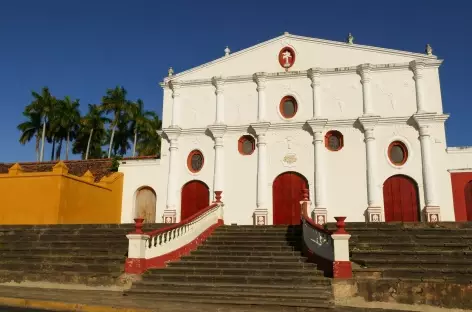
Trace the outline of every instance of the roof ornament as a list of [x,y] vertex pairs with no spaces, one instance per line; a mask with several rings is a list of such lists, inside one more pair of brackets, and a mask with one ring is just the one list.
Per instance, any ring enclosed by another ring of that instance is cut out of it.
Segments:
[[428,55],[432,55],[433,51],[433,50],[430,44],[426,44],[425,51],[426,54]]
[[227,45],[225,49],[224,48],[225,56],[229,56],[231,51]]
[[168,72],[168,77],[169,77],[173,76],[174,72],[173,68],[171,67],[169,67]]
[[353,35],[350,33],[349,32],[347,39],[346,37],[346,41],[348,44],[352,44],[354,43],[354,39],[355,39]]
[[289,32],[285,31],[284,34],[285,35],[289,35]]

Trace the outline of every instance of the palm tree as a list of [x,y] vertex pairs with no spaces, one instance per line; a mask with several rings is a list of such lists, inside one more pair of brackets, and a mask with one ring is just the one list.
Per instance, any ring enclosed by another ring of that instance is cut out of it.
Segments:
[[42,123],[42,129],[41,133],[42,135],[41,142],[40,161],[42,162],[44,158],[44,147],[46,131],[46,125],[48,121],[49,115],[52,111],[55,105],[56,101],[55,97],[53,97],[47,87],[43,87],[40,94],[32,90],[32,95],[34,99],[30,104],[26,107],[25,112],[30,113],[35,113],[39,115]]
[[[102,138],[104,134],[104,127],[105,123],[111,122],[109,118],[103,116],[103,112],[98,105],[92,104],[88,104],[88,110],[89,108],[88,114],[83,117],[81,122],[82,126],[81,130],[82,129],[89,132],[85,154],[85,159],[87,160],[89,156],[94,130],[99,132],[97,137]],[[101,145],[101,139],[100,142]]]
[[148,131],[146,132],[152,131],[151,123],[149,119],[154,117],[154,112],[144,110],[144,105],[143,100],[139,99],[134,103],[132,103],[131,108],[131,128],[133,131],[134,137],[133,141],[133,145],[132,156],[135,157],[136,153],[136,148],[138,136],[138,132],[143,131]]
[[58,122],[60,129],[62,129],[65,134],[66,144],[66,152],[65,159],[68,160],[69,152],[69,144],[71,139],[75,138],[78,128],[81,116],[80,117],[79,105],[80,107],[79,100],[72,101],[70,97],[66,96],[63,100],[60,101],[61,104],[58,113]]
[[17,129],[21,131],[21,135],[19,141],[23,145],[27,144],[34,136],[36,140],[35,146],[36,156],[36,161],[40,160],[39,148],[40,144],[40,136],[42,131],[41,116],[40,114],[33,112],[28,113],[26,111],[22,113],[27,119],[27,121],[23,122],[17,126]]
[[124,111],[129,103],[126,99],[127,91],[122,87],[117,86],[113,89],[108,89],[105,96],[102,99],[102,109],[107,113],[112,113],[113,117],[111,124],[111,131],[109,147],[108,154],[108,158],[110,158],[113,147],[113,143],[116,129],[120,122],[123,116]]
[[156,155],[160,157],[161,137],[157,134],[157,130],[160,130],[162,126],[162,123],[158,116],[153,112],[151,112],[152,117],[148,121],[148,125],[145,130],[140,133],[140,137],[137,143],[137,153],[141,156],[145,156]]

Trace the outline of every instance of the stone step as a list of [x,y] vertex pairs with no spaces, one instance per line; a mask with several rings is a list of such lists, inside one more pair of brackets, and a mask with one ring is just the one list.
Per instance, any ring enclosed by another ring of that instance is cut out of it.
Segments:
[[56,274],[65,271],[81,273],[107,273],[122,272],[124,268],[124,262],[118,264],[106,262],[99,264],[82,263],[74,260],[73,262],[64,262],[60,263],[54,262],[31,262],[27,261],[1,262],[1,266],[2,270],[6,270],[19,271],[23,270],[28,271],[36,271],[47,272]]
[[439,269],[444,268],[472,268],[472,259],[465,260],[449,259],[434,260],[414,259],[398,259],[394,258],[388,259],[374,259],[366,260],[354,258],[351,260],[368,268],[435,268]]
[[4,242],[33,241],[88,241],[112,241],[129,242],[125,234],[108,233],[104,234],[92,234],[88,233],[80,234],[72,234],[70,233],[62,235],[58,235],[46,233],[47,234],[40,234],[18,235],[8,235],[0,236],[0,242]]
[[223,232],[240,233],[246,232],[265,233],[301,233],[301,226],[296,227],[278,226],[268,226],[264,227],[256,226],[225,226],[217,228],[214,232],[216,235]]
[[20,243],[10,241],[1,243],[0,248],[5,250],[8,249],[14,249],[20,245],[21,247],[25,248],[29,247],[30,248],[70,248],[77,247],[84,248],[92,246],[96,248],[123,248],[128,246],[128,242],[124,241],[112,241],[110,242],[98,240],[93,242],[87,241],[53,241],[49,242],[39,241],[24,241]]
[[457,229],[441,228],[434,228],[412,229],[406,229],[384,228],[377,229],[373,228],[360,228],[355,230],[346,228],[347,232],[352,235],[370,235],[374,234],[387,235],[401,236],[406,235],[429,235],[433,234],[438,235],[470,235],[472,232],[472,228],[461,228]]
[[266,262],[258,261],[254,262],[240,261],[239,262],[233,261],[199,261],[182,259],[181,261],[172,262],[168,264],[168,267],[191,267],[196,269],[194,270],[199,270],[201,268],[236,268],[259,269],[301,269],[316,270],[317,268],[316,264],[311,263],[293,262]]
[[98,255],[92,256],[88,255],[84,256],[68,255],[58,255],[52,254],[38,255],[37,253],[21,255],[15,254],[7,253],[4,255],[0,255],[0,264],[2,263],[23,261],[26,262],[34,262],[55,263],[68,262],[72,261],[80,263],[100,264],[105,263],[114,263],[118,265],[124,263],[125,258],[124,256],[108,255]]
[[353,272],[356,277],[363,278],[399,278],[422,279],[436,279],[451,280],[472,282],[472,268],[463,269],[459,268],[404,268],[398,267],[396,268],[365,268],[353,269]]
[[150,270],[143,275],[143,280],[157,282],[179,282],[202,283],[214,283],[251,284],[282,285],[289,287],[293,287],[293,285],[305,286],[322,285],[331,285],[331,280],[322,276],[313,275],[313,274],[301,276],[272,276],[250,275],[184,275],[179,272],[172,274],[167,274],[159,275],[148,273],[153,270]]
[[429,260],[452,259],[472,259],[472,250],[461,250],[457,251],[445,250],[429,250],[425,251],[415,250],[351,250],[351,258],[354,259],[355,258],[364,260],[379,259],[420,259]]
[[244,256],[224,255],[207,255],[203,254],[203,255],[196,254],[196,252],[192,252],[190,256],[182,256],[181,261],[216,261],[239,262],[252,262],[285,263],[307,263],[307,258],[305,257],[292,255],[288,256],[276,256],[272,255],[262,256],[242,255]]
[[325,293],[319,293],[314,292],[309,295],[296,293],[278,292],[250,292],[252,293],[233,291],[233,292],[215,289],[211,290],[188,290],[171,291],[164,289],[138,289],[132,289],[127,292],[128,295],[142,294],[151,295],[157,299],[164,298],[171,296],[175,297],[194,298],[206,298],[222,300],[248,300],[254,302],[261,299],[267,302],[268,301],[280,303],[289,303],[295,305],[298,303],[302,303],[311,304],[315,306],[321,305],[322,306],[330,304],[331,297]]
[[445,248],[449,250],[467,250],[471,247],[466,243],[444,243],[428,242],[422,243],[402,242],[388,241],[386,242],[376,242],[362,243],[350,242],[350,246],[351,250],[415,250],[436,250]]
[[263,241],[302,241],[302,235],[298,236],[290,235],[292,236],[282,235],[226,235],[216,234],[209,237],[207,241]]
[[246,245],[229,245],[219,244],[215,245],[215,244],[210,245],[208,244],[204,244],[198,248],[200,252],[201,251],[218,251],[225,252],[229,251],[236,252],[245,251],[243,252],[252,251],[263,251],[278,252],[276,251],[283,252],[290,252],[297,251],[301,250],[301,246],[295,246],[281,245],[269,246],[258,243],[260,244]]
[[84,256],[91,255],[89,256],[102,255],[121,256],[125,256],[128,251],[127,247],[109,249],[107,248],[97,247],[99,248],[91,247],[85,248],[81,247],[59,248],[39,247],[33,248],[21,245],[17,245],[9,249],[4,248],[0,249],[0,256],[7,254],[14,255],[27,255],[33,253],[37,255],[65,255],[74,256],[72,255]]
[[165,289],[173,291],[186,290],[221,290],[233,292],[235,291],[242,292],[276,292],[299,293],[309,294],[314,293],[321,293],[326,292],[327,294],[331,294],[330,284],[317,284],[308,286],[295,284],[291,285],[252,284],[222,283],[186,282],[167,282],[143,280],[132,283],[132,289],[138,288],[143,289]]
[[357,237],[355,236],[351,236],[350,243],[352,244],[376,242],[382,243],[383,242],[393,241],[402,242],[409,242],[419,244],[427,243],[431,242],[438,243],[455,243],[459,242],[461,243],[472,244],[472,236],[468,237],[464,235],[460,236],[446,236],[424,235],[386,236],[377,235],[371,236],[361,236]]
[[248,250],[241,248],[237,250],[233,248],[229,248],[225,250],[218,249],[214,248],[208,248],[204,245],[189,254],[192,256],[251,256],[277,257],[283,257],[302,256],[301,251],[289,248],[284,250],[262,250],[254,249]]
[[107,274],[90,272],[71,272],[67,271],[57,272],[53,274],[49,272],[21,270],[4,270],[3,267],[0,271],[0,283],[14,282],[19,283],[27,281],[72,284],[82,284],[92,286],[106,286],[115,285],[118,277],[123,273],[105,273]]
[[302,244],[301,240],[294,240],[290,241],[286,240],[276,240],[272,241],[270,240],[266,241],[262,240],[240,240],[236,241],[226,240],[215,240],[211,238],[205,241],[205,246],[216,246],[214,247],[223,246],[244,246],[263,245],[268,247],[275,246],[301,246]]
[[225,275],[261,276],[276,277],[283,277],[288,276],[295,277],[318,276],[322,276],[323,272],[313,269],[287,269],[289,268],[273,270],[275,269],[250,268],[246,267],[241,268],[235,267],[206,267],[176,266],[171,266],[161,269],[153,269],[148,271],[148,275],[153,276],[158,276],[178,274],[189,276],[194,275],[200,276]]

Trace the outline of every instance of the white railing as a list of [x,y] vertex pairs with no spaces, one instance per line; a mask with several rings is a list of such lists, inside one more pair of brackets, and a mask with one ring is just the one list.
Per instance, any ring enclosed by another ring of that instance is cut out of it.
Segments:
[[217,227],[223,224],[223,212],[224,204],[218,200],[222,197],[220,191],[217,197],[217,201],[201,211],[176,224],[149,232],[145,233],[142,230],[142,219],[135,219],[136,225],[135,231],[127,235],[129,242],[128,257],[126,261],[125,269],[126,273],[139,274],[150,268],[164,267],[167,262],[177,260],[182,256],[197,248],[213,231]]

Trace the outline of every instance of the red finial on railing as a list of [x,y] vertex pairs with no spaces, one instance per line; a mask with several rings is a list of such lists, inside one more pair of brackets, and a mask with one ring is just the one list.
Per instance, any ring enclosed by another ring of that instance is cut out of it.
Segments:
[[216,191],[214,192],[215,194],[215,202],[217,203],[221,203],[221,201],[222,195],[221,197],[222,191]]
[[337,230],[333,233],[336,234],[348,234],[345,230],[345,221],[346,217],[333,217],[335,218],[337,222],[336,223]]
[[142,229],[143,227],[143,223],[144,219],[142,218],[136,218],[134,219],[135,223],[135,232],[132,234],[142,234],[144,233]]
[[303,201],[309,201],[309,189],[305,188],[302,191]]

